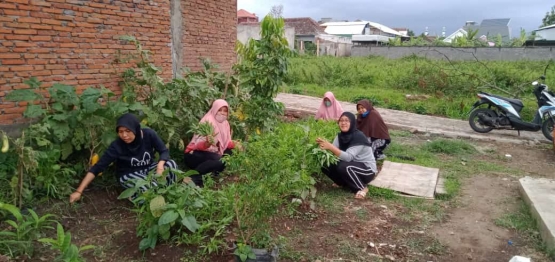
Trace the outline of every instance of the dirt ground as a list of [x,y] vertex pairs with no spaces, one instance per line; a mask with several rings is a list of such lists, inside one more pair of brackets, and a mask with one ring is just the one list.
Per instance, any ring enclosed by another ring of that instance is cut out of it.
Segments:
[[[376,199],[357,200],[326,183],[318,183],[319,192],[328,192],[334,199],[316,199],[323,205],[314,211],[303,210],[293,217],[282,217],[273,221],[274,237],[284,236],[286,240],[280,261],[337,261],[434,261],[508,261],[514,254],[532,257],[534,262],[550,260],[535,249],[533,244],[520,237],[516,231],[497,226],[494,221],[504,214],[518,211],[519,205],[518,178],[525,176],[546,177],[555,178],[555,152],[544,145],[530,146],[471,141],[479,151],[487,152],[477,157],[509,168],[509,172],[504,171],[473,174],[462,181],[461,190],[456,198],[450,201],[434,200],[440,208],[444,209],[444,216],[436,222],[425,224],[426,218],[417,214],[409,218],[405,216],[413,211],[399,203]],[[87,253],[87,261],[234,261],[231,251],[199,260],[188,256],[196,253],[194,248],[160,243],[155,248],[142,254],[138,249],[140,239],[135,235],[137,222],[129,201],[117,200],[118,190],[93,188],[84,194],[88,197],[76,207],[63,202],[54,203],[47,208],[58,213],[65,228],[71,231],[77,245],[93,244],[99,247]],[[407,143],[421,143],[430,138],[423,135],[404,138]],[[41,261],[49,261],[49,257],[43,257]],[[512,155],[509,161],[504,154]]]

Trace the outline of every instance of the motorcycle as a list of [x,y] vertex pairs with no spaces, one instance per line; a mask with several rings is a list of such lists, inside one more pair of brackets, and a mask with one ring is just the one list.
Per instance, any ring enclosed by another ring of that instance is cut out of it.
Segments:
[[[509,130],[514,130],[518,131],[520,136],[520,131],[529,131],[536,132],[541,129],[543,134],[548,140],[553,141],[553,131],[555,123],[555,94],[548,90],[548,86],[541,82],[546,79],[545,75],[549,64],[544,71],[544,75],[540,76],[539,81],[537,80],[532,83],[534,87],[533,92],[537,101],[538,109],[531,123],[522,120],[519,114],[525,106],[521,100],[508,98],[484,92],[478,92],[479,101],[475,102],[470,112],[469,123],[472,129],[479,133],[488,133],[494,129]],[[480,107],[486,104],[488,108]]]

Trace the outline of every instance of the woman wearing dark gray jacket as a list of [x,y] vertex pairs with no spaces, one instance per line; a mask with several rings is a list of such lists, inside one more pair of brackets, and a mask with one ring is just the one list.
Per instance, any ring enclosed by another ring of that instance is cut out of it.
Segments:
[[322,167],[322,172],[328,176],[335,183],[334,186],[338,186],[345,187],[352,191],[357,199],[363,199],[368,191],[367,184],[374,178],[377,171],[376,163],[371,145],[365,135],[356,128],[356,119],[353,113],[348,112],[344,112],[339,119],[338,124],[341,132],[337,135],[332,144],[320,137],[316,141],[323,150],[329,150],[339,158],[339,162],[326,168]]

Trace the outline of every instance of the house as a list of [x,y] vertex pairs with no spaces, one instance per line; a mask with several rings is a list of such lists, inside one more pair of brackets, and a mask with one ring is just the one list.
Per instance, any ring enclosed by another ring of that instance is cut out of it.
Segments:
[[325,30],[314,20],[308,17],[302,17],[300,18],[285,18],[284,21],[286,27],[291,27],[295,28],[295,35],[296,41],[309,42],[314,43],[317,35],[325,34]]
[[447,43],[452,43],[455,38],[460,37],[466,37],[467,33],[467,31],[462,28],[460,28],[450,35],[446,37],[443,41]]
[[[261,40],[261,22],[246,22],[237,25],[236,31],[237,41],[242,42],[240,43],[247,44],[250,39]],[[294,48],[295,40],[295,28],[286,25],[284,29],[285,33],[285,38],[287,39],[290,50]]]
[[511,39],[511,30],[509,26],[511,18],[498,18],[496,19],[485,19],[478,25],[473,21],[467,21],[463,27],[457,30],[449,36],[444,39],[445,42],[450,43],[457,37],[462,37],[467,35],[470,30],[477,30],[476,38],[480,39],[484,41],[491,41],[496,39],[499,34],[502,38],[502,42],[509,42]]
[[388,37],[404,36],[402,34],[388,27],[381,24],[375,22],[365,21],[361,21],[357,22],[329,22],[321,24],[327,34],[347,37],[351,37],[355,35],[374,35]]
[[542,27],[534,31],[535,33],[535,39],[526,41],[525,45],[528,46],[555,46],[555,24],[547,26],[543,27]]
[[402,35],[404,36],[408,36],[408,31],[410,31],[406,28],[391,28],[394,30],[398,32]]
[[251,13],[243,9],[241,9],[237,11],[237,23],[239,24],[244,23],[259,22],[259,18],[253,13]]

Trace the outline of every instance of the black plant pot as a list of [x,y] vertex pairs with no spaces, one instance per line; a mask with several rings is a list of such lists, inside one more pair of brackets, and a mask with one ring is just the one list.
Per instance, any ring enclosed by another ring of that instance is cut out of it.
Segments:
[[[254,253],[256,257],[255,259],[248,259],[244,262],[277,262],[277,258],[279,257],[279,249],[276,245],[272,250],[270,253],[267,249],[261,249],[251,248]],[[239,256],[235,255],[235,261],[238,262],[242,262],[239,257]]]

